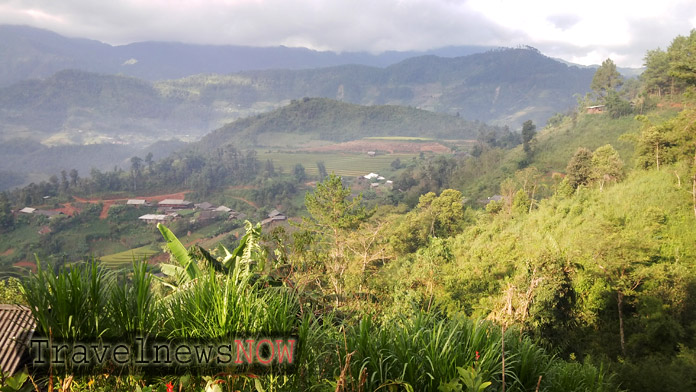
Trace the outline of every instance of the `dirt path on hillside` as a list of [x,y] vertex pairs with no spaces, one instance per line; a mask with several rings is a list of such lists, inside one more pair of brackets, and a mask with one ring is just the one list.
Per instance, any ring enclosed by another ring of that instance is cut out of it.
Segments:
[[246,199],[241,197],[237,197],[231,196],[231,198],[239,200],[244,202],[257,209],[259,208],[255,203]]

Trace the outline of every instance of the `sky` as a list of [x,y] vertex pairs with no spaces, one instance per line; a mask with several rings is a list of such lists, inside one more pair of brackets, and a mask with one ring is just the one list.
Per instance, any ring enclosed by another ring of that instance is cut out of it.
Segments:
[[20,24],[51,30],[63,35],[93,39],[115,45],[144,41],[176,41],[189,43],[305,47],[317,50],[382,52],[389,50],[425,50],[456,45],[512,46],[527,45],[537,48],[545,55],[584,65],[600,64],[607,57],[622,67],[640,67],[647,50],[667,47],[675,36],[687,34],[696,27],[696,1],[692,0],[442,0],[104,0],[0,0],[0,24]]

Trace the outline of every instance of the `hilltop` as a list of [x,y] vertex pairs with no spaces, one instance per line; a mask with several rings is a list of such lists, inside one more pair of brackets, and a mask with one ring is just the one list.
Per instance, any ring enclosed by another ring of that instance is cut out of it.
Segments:
[[203,149],[212,149],[219,145],[230,144],[252,146],[267,145],[268,139],[276,134],[287,134],[308,135],[317,140],[340,142],[375,136],[405,136],[456,139],[466,139],[475,138],[478,131],[487,126],[457,117],[408,107],[384,105],[376,106],[362,106],[324,98],[306,98],[299,100],[295,100],[288,105],[272,112],[238,120],[212,132],[201,139],[197,145]]

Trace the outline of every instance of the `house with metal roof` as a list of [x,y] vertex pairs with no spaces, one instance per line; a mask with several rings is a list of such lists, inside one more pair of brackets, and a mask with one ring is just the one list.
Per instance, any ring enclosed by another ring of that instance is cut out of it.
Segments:
[[12,376],[22,363],[22,358],[28,346],[36,327],[36,322],[33,317],[29,308],[24,306],[0,304],[0,370],[7,376]]

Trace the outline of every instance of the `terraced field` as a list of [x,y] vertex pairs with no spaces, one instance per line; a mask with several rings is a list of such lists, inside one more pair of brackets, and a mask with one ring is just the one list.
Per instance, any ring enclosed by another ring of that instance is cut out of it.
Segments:
[[113,268],[118,268],[128,266],[135,260],[142,260],[142,259],[162,252],[160,246],[151,244],[137,248],[113,254],[100,257],[103,265]]
[[268,158],[272,161],[276,170],[282,167],[285,173],[291,173],[294,166],[299,163],[303,165],[307,174],[312,175],[318,174],[316,162],[323,161],[328,173],[333,173],[343,176],[359,176],[367,174],[371,172],[378,172],[389,167],[394,160],[398,158],[403,162],[419,155],[412,153],[400,153],[377,155],[373,157],[369,157],[363,153],[350,153],[346,152],[336,153],[289,152],[278,152],[258,151],[258,158],[264,163]]

